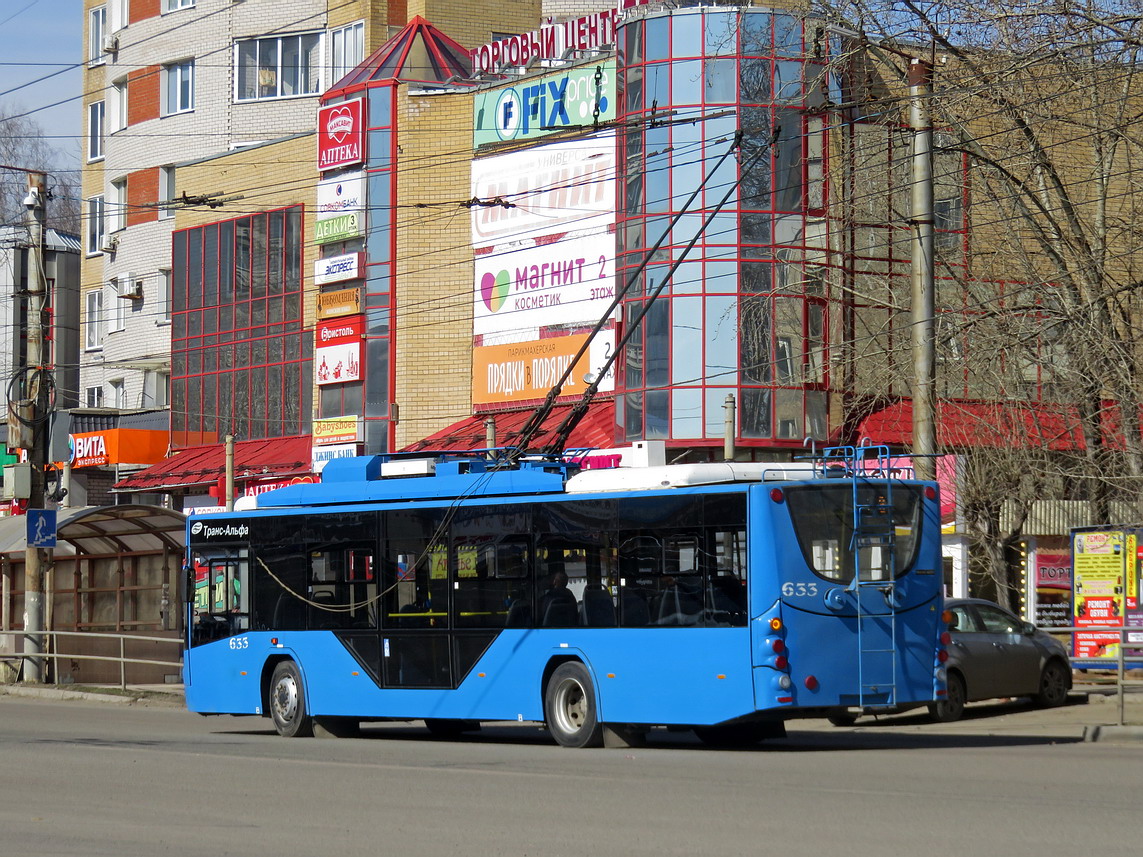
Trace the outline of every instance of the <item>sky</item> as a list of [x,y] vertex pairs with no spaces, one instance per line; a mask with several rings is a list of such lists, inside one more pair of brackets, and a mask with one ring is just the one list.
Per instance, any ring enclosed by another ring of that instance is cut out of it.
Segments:
[[[83,45],[83,0],[0,0],[0,102],[11,112],[17,106],[20,112],[34,110],[30,117],[42,126],[50,144],[61,151],[73,163],[78,163],[83,122],[81,101]],[[66,103],[44,109],[38,109],[62,101]]]

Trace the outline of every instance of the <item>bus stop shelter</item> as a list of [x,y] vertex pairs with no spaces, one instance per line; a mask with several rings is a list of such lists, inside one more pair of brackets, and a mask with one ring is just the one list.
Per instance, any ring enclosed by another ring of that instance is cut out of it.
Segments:
[[[59,509],[57,519],[57,544],[44,568],[44,630],[64,632],[91,632],[63,635],[45,640],[45,651],[84,657],[60,658],[48,665],[49,675],[60,682],[95,683],[120,680],[119,663],[87,659],[92,655],[119,656],[120,640],[99,634],[124,635],[126,657],[177,661],[178,645],[129,639],[133,637],[161,637],[176,641],[182,639],[182,616],[178,600],[178,581],[183,562],[184,514],[156,506],[120,505]],[[16,516],[0,519],[0,631],[23,631],[26,517]],[[129,680],[136,683],[166,682],[178,669],[153,665],[128,664]],[[0,677],[13,678],[20,659],[3,657],[22,651],[22,636],[0,634],[0,661],[7,664]]]

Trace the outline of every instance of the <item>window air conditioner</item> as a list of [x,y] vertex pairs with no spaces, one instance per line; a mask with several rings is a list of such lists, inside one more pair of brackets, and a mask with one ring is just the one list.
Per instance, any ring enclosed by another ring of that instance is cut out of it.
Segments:
[[115,254],[118,246],[118,238],[113,236],[105,236],[100,246],[100,252]]
[[119,49],[119,41],[116,35],[108,34],[103,36],[102,48],[104,53],[113,54],[117,53]]
[[134,300],[142,299],[143,295],[143,284],[141,279],[130,279],[120,287],[119,297]]

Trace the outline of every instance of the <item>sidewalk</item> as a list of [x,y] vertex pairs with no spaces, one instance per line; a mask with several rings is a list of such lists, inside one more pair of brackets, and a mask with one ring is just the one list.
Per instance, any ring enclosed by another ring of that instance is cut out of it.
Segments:
[[168,683],[164,684],[130,684],[124,689],[117,684],[79,685],[0,684],[0,695],[45,699],[78,700],[115,704],[153,704],[185,706],[183,684]]

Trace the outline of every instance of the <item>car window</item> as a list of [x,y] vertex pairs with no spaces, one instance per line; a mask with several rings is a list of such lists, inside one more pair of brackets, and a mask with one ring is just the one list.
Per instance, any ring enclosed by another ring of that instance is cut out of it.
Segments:
[[952,615],[952,621],[949,626],[954,632],[963,633],[972,633],[978,631],[975,621],[971,613],[966,606],[954,606],[949,609]]
[[1021,621],[999,609],[983,605],[977,605],[977,612],[986,632],[991,633],[1013,634],[1021,632]]

